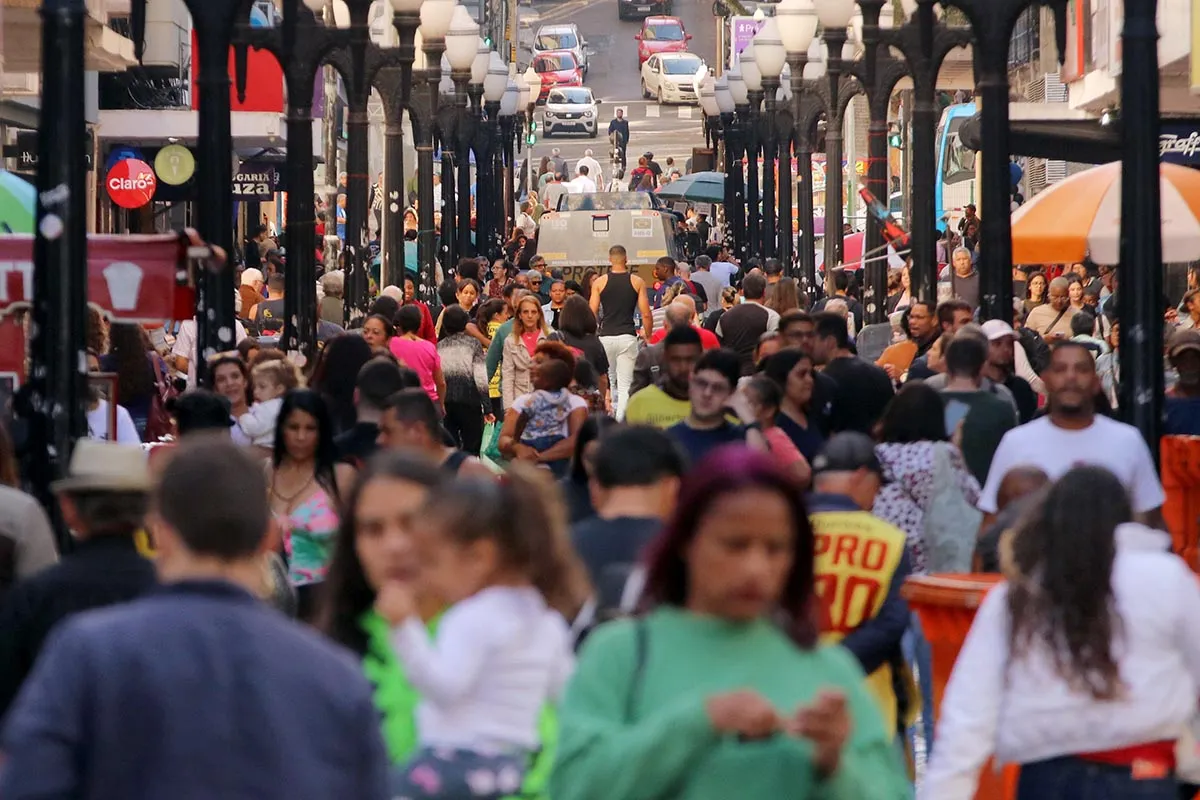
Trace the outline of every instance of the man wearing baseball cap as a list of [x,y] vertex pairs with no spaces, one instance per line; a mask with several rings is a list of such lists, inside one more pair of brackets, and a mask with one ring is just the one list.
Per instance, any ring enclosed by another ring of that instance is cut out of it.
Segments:
[[0,639],[0,717],[4,716],[31,670],[48,635],[63,619],[90,609],[126,602],[144,594],[157,584],[154,565],[138,553],[135,536],[143,526],[151,483],[145,454],[140,446],[80,438],[74,448],[66,477],[53,484],[63,519],[75,538],[75,548],[58,563],[15,585],[2,607],[0,627],[5,633]]
[[[812,463],[814,490],[808,501],[815,542],[816,583],[828,624],[822,639],[839,642],[858,659],[868,677],[868,686],[879,701],[888,730],[897,731],[901,708],[893,684],[893,665],[902,662],[900,643],[912,616],[899,590],[911,571],[904,532],[872,514],[874,500],[882,485],[882,469],[871,438],[859,432],[843,432],[832,437]],[[863,592],[868,585],[884,591]]]
[[1182,329],[1176,331],[1170,340],[1168,354],[1170,362],[1177,375],[1177,381],[1167,393],[1165,404],[1165,416],[1164,435],[1200,435],[1200,329]]
[[1036,378],[1023,347],[1019,343],[1019,334],[1004,320],[990,320],[982,324],[981,329],[988,341],[988,352],[982,375],[987,380],[1007,388],[1015,401],[1021,424],[1029,422],[1037,412],[1039,399],[1038,393],[1020,370],[1022,365]]

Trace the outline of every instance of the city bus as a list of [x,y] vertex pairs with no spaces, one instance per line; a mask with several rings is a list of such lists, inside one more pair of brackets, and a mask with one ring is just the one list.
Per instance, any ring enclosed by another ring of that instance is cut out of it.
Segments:
[[961,143],[959,133],[961,125],[976,114],[976,105],[971,103],[949,105],[944,111],[936,131],[935,217],[938,230],[945,232],[948,222],[955,231],[967,204],[977,203],[975,160],[976,153]]

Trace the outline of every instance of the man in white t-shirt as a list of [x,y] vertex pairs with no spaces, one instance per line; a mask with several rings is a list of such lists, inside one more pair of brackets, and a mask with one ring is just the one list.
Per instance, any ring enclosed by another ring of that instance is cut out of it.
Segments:
[[[142,439],[130,414],[124,406],[117,405],[115,417],[115,432],[110,430],[113,415],[109,401],[101,397],[100,386],[90,385],[88,393],[88,405],[86,415],[88,427],[88,438],[100,441],[114,441],[120,444],[142,445]],[[92,351],[87,354],[88,371],[92,374],[101,372],[99,358]]]
[[580,194],[597,193],[597,188],[596,182],[589,176],[589,170],[588,166],[582,164],[578,166],[578,175],[567,184],[567,189],[570,194]]
[[588,170],[587,174],[598,186],[604,184],[602,169],[600,164],[593,156],[593,152],[590,148],[585,151],[584,157],[579,159],[577,163],[577,168],[586,166]]
[[[190,389],[196,386],[196,375],[197,325],[194,318],[182,322],[171,353],[174,367],[177,371],[187,374],[187,381]],[[247,337],[246,331],[240,320],[235,320],[235,340],[227,348],[231,350]]]
[[1163,527],[1161,509],[1165,496],[1149,449],[1136,428],[1096,413],[1094,404],[1101,387],[1091,351],[1079,343],[1067,340],[1054,346],[1049,367],[1042,374],[1049,397],[1047,415],[1011,430],[1004,436],[994,455],[977,507],[985,513],[984,527],[988,527],[998,510],[997,495],[1001,483],[1008,472],[1016,467],[1031,466],[1039,468],[1054,481],[1076,466],[1086,465],[1102,467],[1112,472],[1128,489],[1133,509],[1140,520],[1153,527]]

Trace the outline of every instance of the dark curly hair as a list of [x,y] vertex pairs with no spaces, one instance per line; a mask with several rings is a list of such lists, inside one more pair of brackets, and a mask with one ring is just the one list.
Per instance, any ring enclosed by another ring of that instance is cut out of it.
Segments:
[[[1118,525],[1134,518],[1127,490],[1113,474],[1101,467],[1085,466],[1073,468],[1048,489],[1022,520],[1012,540],[1012,566],[1017,575],[1011,580],[1007,599],[1010,618],[1010,652],[1019,657],[1035,646],[1048,646],[1056,671],[1075,689],[1087,692],[1100,701],[1118,698],[1123,686],[1113,651],[1113,639],[1120,634],[1121,622],[1112,592],[1111,576],[1116,550],[1114,531]],[[1087,503],[1079,503],[1080,496],[1089,498]]]

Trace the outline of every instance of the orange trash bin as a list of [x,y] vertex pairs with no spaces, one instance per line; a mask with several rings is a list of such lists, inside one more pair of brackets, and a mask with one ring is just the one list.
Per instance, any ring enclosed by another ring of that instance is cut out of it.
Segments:
[[[935,719],[940,708],[945,688],[978,608],[987,592],[1003,579],[999,574],[941,574],[909,577],[901,592],[920,620],[924,635],[932,649],[932,678]],[[1018,768],[1011,765],[998,774],[990,761],[981,772],[976,800],[1010,800],[1015,797]]]

